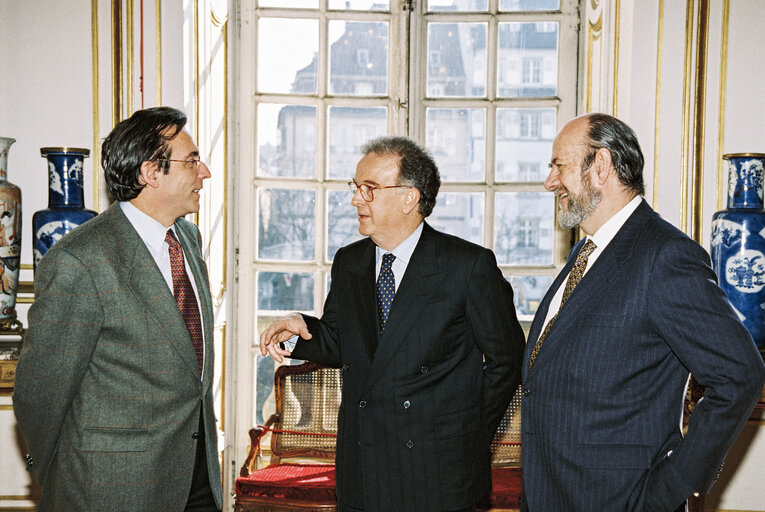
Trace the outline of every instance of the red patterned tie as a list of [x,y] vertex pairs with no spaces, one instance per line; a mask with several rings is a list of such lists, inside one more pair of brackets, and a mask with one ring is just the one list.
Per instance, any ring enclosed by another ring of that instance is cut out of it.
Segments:
[[191,338],[201,374],[204,355],[203,343],[202,326],[199,309],[192,285],[186,272],[182,248],[172,231],[168,229],[165,240],[168,245],[173,285],[173,293]]

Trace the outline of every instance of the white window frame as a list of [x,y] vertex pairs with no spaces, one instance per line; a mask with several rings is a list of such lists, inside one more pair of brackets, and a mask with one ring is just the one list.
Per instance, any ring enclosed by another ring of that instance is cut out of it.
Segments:
[[[227,428],[231,466],[227,481],[231,487],[246,453],[246,431],[255,424],[255,360],[259,354],[256,321],[257,271],[305,272],[314,275],[314,310],[307,313],[319,315],[327,289],[331,262],[325,260],[326,206],[323,195],[326,191],[346,190],[345,180],[325,179],[327,137],[327,109],[332,106],[381,106],[388,109],[388,134],[405,134],[424,144],[426,108],[486,108],[486,141],[496,141],[496,114],[498,108],[520,108],[551,107],[557,109],[557,128],[577,112],[577,67],[579,12],[577,0],[561,0],[561,11],[536,13],[460,13],[460,21],[488,22],[487,49],[496,48],[497,22],[556,21],[559,27],[557,96],[542,98],[497,98],[497,54],[491,49],[487,54],[486,98],[426,98],[427,21],[452,20],[451,13],[425,13],[424,0],[417,0],[410,12],[406,0],[391,0],[391,12],[328,11],[327,0],[319,0],[320,9],[257,8],[254,0],[238,0],[238,24],[231,49],[232,81],[236,90],[235,141],[231,169],[233,183],[232,234],[235,245],[234,277],[232,302],[233,331],[231,336],[234,354],[226,354],[228,378],[237,384],[229,402],[237,410],[227,416],[234,421]],[[257,92],[257,17],[262,14],[291,18],[314,18],[319,20],[319,53],[328,56],[327,22],[335,20],[389,20],[389,95],[338,99],[327,94],[327,59],[318,61],[318,93],[314,95],[265,94]],[[260,101],[277,103],[286,101],[317,107],[317,174],[309,180],[290,178],[263,178],[256,175],[258,165],[256,104]],[[258,261],[256,248],[257,218],[257,189],[263,186],[293,189],[303,188],[315,190],[317,228],[313,262],[288,262]],[[495,157],[492,143],[485,144],[486,178],[480,182],[442,184],[441,192],[481,192],[485,194],[483,235],[484,245],[494,249],[494,195],[503,192],[544,192],[543,182],[509,183],[495,181]],[[570,246],[571,232],[555,227],[553,264],[545,267],[501,266],[506,276],[553,276],[564,263]],[[495,7],[499,0],[489,0],[490,7]],[[421,79],[408,79],[421,71]],[[411,34],[411,44],[407,45],[407,34]]]

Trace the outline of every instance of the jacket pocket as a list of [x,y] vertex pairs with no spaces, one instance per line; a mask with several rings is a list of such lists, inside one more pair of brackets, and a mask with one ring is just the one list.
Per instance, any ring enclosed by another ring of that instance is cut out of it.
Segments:
[[82,450],[88,452],[143,452],[148,450],[149,442],[149,433],[147,428],[84,428],[82,436]]
[[478,430],[482,420],[479,407],[476,405],[466,409],[445,413],[440,415],[436,418],[437,434],[437,439],[444,439],[463,436],[468,433],[474,432]]
[[647,445],[631,444],[580,444],[576,447],[579,452],[578,460],[581,460],[584,467],[596,469],[646,469],[650,468],[653,455],[651,447]]

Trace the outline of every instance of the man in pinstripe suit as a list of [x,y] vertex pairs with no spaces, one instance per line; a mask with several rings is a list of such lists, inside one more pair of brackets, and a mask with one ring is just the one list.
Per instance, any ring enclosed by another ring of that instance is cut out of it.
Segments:
[[[706,492],[712,486],[724,458],[756,402],[765,380],[765,368],[753,341],[718,286],[705,250],[654,212],[643,199],[643,156],[634,133],[625,123],[605,114],[590,114],[573,119],[562,128],[554,141],[550,173],[544,186],[557,194],[560,204],[559,222],[566,229],[580,227],[588,236],[574,247],[568,261],[541,303],[531,328],[524,358],[522,398],[523,510],[534,512],[616,512],[635,511],[668,512],[685,509],[685,500],[694,492]],[[680,429],[683,398],[690,372],[704,389],[705,398],[697,404],[685,434]]]
[[[395,136],[376,139],[362,147],[363,156],[350,185],[362,235],[369,237],[338,250],[332,265],[332,284],[321,319],[295,313],[279,320],[261,334],[261,352],[278,360],[287,355],[343,369],[342,401],[338,417],[337,488],[340,511],[391,512],[473,511],[478,500],[490,492],[489,443],[518,385],[524,334],[516,318],[511,286],[504,278],[490,250],[432,229],[424,220],[433,209],[440,184],[438,169],[427,151],[409,139]],[[277,346],[294,335],[301,336],[291,352]]]
[[[13,401],[18,424],[29,446],[28,468],[43,488],[38,511],[220,511],[222,498],[212,394],[213,354],[213,320],[211,300],[198,228],[181,217],[199,209],[199,191],[210,174],[189,134],[183,129],[187,117],[175,109],[161,107],[141,110],[117,125],[103,143],[102,160],[107,186],[118,202],[56,243],[38,265],[35,277],[35,302],[29,313],[29,323],[18,365]],[[175,300],[184,295],[181,307]]]

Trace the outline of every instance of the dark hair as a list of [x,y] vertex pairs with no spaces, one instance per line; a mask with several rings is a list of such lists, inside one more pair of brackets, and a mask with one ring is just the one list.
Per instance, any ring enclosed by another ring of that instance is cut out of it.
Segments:
[[160,169],[167,175],[170,163],[162,160],[170,157],[169,143],[183,128],[187,121],[186,115],[177,109],[166,107],[154,107],[137,111],[129,118],[118,123],[103,141],[101,155],[101,163],[109,193],[118,201],[127,201],[138,196],[145,185],[140,182],[140,167],[144,161],[156,161]]
[[587,119],[589,123],[586,143],[590,148],[590,152],[583,160],[581,169],[587,170],[594,160],[597,150],[603,148],[610,151],[613,164],[620,182],[628,188],[642,196],[645,192],[643,177],[644,158],[635,132],[625,123],[610,115],[599,113],[587,114]]
[[415,187],[420,193],[419,212],[423,218],[427,217],[432,213],[441,182],[437,165],[428,151],[409,138],[401,136],[384,136],[372,140],[361,146],[362,154],[375,153],[381,155],[394,155],[400,157],[398,185]]

